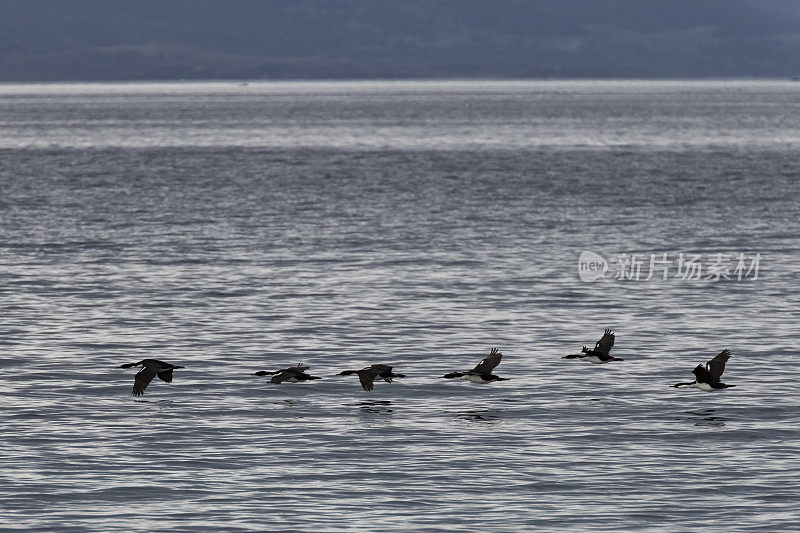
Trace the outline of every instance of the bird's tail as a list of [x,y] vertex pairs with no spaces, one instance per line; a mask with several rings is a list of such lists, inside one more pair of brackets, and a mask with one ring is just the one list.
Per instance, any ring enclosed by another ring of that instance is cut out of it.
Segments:
[[582,353],[583,354],[573,354],[567,355],[562,357],[562,359],[569,359],[582,358],[586,356]]
[[128,363],[118,366],[118,368],[130,368],[134,367],[137,363],[133,362],[135,363]]
[[450,379],[461,377],[465,374],[464,373],[458,372],[452,372],[441,376],[441,378]]
[[342,376],[347,375],[351,375],[356,374],[359,372],[356,370],[347,370],[343,371],[336,375]]
[[273,375],[277,373],[278,372],[272,371],[258,371],[253,374],[253,375],[260,376]]

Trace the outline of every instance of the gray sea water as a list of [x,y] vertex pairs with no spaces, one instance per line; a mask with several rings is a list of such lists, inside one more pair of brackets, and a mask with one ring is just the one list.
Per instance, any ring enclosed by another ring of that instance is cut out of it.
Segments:
[[[33,531],[384,531],[524,531],[539,530],[800,531],[800,417],[797,352],[800,310],[800,82],[541,82],[444,82],[232,83],[0,85],[0,529]],[[726,347],[733,353],[722,380],[737,388],[714,393],[669,388]],[[130,396],[134,373],[117,365],[152,357],[183,366],[171,385],[155,380],[140,399]],[[438,379],[443,373],[472,367],[496,345],[505,355],[495,374],[512,379],[484,386]],[[605,327],[615,329],[617,362],[603,366],[560,358],[598,340]],[[373,363],[387,363],[408,376],[366,393],[355,378],[332,375]],[[319,381],[273,386],[251,373],[306,362]],[[601,254],[610,270],[595,282],[580,281],[577,259],[584,250]],[[679,254],[701,256],[702,278],[686,279],[677,272]],[[730,258],[728,279],[705,279],[718,253]],[[644,259],[641,277],[624,272],[621,254]],[[650,253],[669,261],[667,277],[649,272]],[[751,273],[735,271],[741,253]]]

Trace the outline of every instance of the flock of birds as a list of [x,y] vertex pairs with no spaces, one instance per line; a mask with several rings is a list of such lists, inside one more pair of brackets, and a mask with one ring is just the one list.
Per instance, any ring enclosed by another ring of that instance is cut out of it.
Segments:
[[[694,388],[708,392],[733,387],[720,381],[726,363],[730,357],[730,351],[725,349],[705,364],[699,364],[692,372],[695,377],[695,381],[679,383],[671,386],[678,388]],[[141,396],[151,381],[156,377],[168,383],[172,382],[173,370],[185,368],[153,359],[145,359],[137,362],[120,365],[119,368],[142,368],[135,376],[132,395]],[[492,373],[502,360],[502,354],[498,348],[492,348],[490,354],[470,370],[445,374],[440,378],[463,380],[479,384],[508,380]],[[610,355],[610,350],[614,346],[615,336],[611,329],[606,329],[603,335],[592,350],[584,346],[580,354],[567,355],[562,359],[577,359],[596,364],[601,364],[624,360]],[[383,364],[373,364],[358,370],[345,370],[337,376],[357,375],[364,390],[373,391],[375,379],[381,379],[391,384],[394,378],[402,378],[406,375],[394,373],[391,366]],[[311,367],[301,364],[275,371],[258,371],[253,374],[257,376],[271,376],[268,383],[277,384],[285,382],[295,383],[319,379],[321,377],[309,375],[306,371]]]

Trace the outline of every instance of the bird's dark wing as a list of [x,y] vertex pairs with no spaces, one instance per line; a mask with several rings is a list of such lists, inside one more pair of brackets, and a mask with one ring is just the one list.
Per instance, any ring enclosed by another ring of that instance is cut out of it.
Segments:
[[173,369],[168,369],[170,370],[165,370],[158,373],[157,375],[159,379],[168,383],[171,383],[173,378]]
[[610,349],[614,346],[615,336],[613,332],[609,329],[606,329],[601,339],[597,342],[594,350],[609,356]]
[[493,369],[501,363],[502,355],[498,348],[492,348],[489,356],[483,359],[472,371],[480,374],[483,373],[490,374]]
[[270,384],[279,384],[295,375],[295,372],[292,371],[292,369],[285,369],[275,373],[270,380]]
[[715,381],[719,380],[724,371],[726,363],[730,357],[730,351],[726,348],[706,364],[706,368],[714,380]]
[[719,380],[714,379],[711,373],[701,364],[696,367],[692,372],[696,377],[698,383],[706,383],[711,384],[716,382]]
[[132,394],[136,396],[142,395],[149,384],[158,373],[157,367],[149,366],[144,366],[135,376],[135,380]]
[[392,371],[393,367],[388,365],[382,364],[372,364],[369,368],[377,372],[377,376],[381,377],[385,381],[388,383],[392,383],[394,375]]
[[364,368],[358,372],[359,379],[364,390],[371,391],[374,387],[373,383],[375,378],[380,374],[380,370],[373,368],[375,366],[382,366],[380,365],[373,365],[373,367]]

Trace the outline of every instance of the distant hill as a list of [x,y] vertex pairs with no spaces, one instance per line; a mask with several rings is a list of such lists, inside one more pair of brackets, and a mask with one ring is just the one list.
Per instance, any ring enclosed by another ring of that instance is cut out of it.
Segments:
[[187,79],[391,78],[462,77],[787,77],[800,75],[800,0],[260,0],[0,0],[0,81]]

